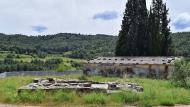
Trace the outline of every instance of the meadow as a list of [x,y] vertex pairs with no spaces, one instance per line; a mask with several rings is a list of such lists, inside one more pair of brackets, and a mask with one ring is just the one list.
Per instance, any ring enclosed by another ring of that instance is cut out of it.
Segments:
[[176,104],[182,104],[186,105],[190,104],[190,90],[188,89],[176,87],[171,84],[170,81],[164,80],[156,80],[140,78],[127,78],[121,79],[123,78],[109,77],[102,77],[98,76],[84,77],[80,75],[64,75],[66,76],[58,77],[57,75],[57,78],[69,79],[83,79],[92,80],[100,82],[104,82],[108,81],[115,82],[113,81],[122,82],[135,82],[144,87],[144,92],[142,93],[138,93],[127,91],[118,93],[110,94],[91,92],[93,93],[83,93],[72,91],[63,91],[63,90],[52,92],[34,91],[36,92],[24,92],[18,95],[17,93],[17,89],[21,86],[26,85],[31,82],[33,78],[37,78],[35,77],[13,77],[5,78],[0,80],[0,103],[23,105],[27,105],[58,106],[62,106],[89,105],[98,105],[117,106],[130,105],[146,107],[156,106],[160,105],[167,106],[172,106]]

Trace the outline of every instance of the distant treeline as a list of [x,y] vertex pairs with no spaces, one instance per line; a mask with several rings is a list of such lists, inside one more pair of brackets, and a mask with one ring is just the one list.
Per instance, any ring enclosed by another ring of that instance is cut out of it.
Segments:
[[[84,35],[78,34],[62,33],[58,33],[60,34],[41,36],[37,36],[15,35],[10,35],[0,34],[0,52],[3,51],[10,51],[14,52],[18,54],[31,54],[29,55],[36,54],[42,57],[47,54],[62,54],[67,57],[75,58],[90,59],[97,56],[114,56],[114,54],[116,43],[118,38],[117,36],[105,35],[101,34],[97,35]],[[186,32],[184,33],[176,33],[172,34],[173,42],[175,46],[175,55],[187,56],[190,55],[190,32]]]
[[63,62],[61,59],[49,59],[45,61],[37,59],[34,59],[30,62],[28,62],[18,61],[13,58],[10,58],[9,57],[5,58],[6,59],[0,61],[0,73],[2,72],[6,72],[21,71],[44,71],[55,70],[58,66],[59,64]]
[[[0,60],[0,73],[5,72],[23,71],[60,71],[60,72],[71,69],[72,68],[78,69],[82,67],[82,64],[78,62],[71,60],[65,61],[64,62],[62,58],[49,58],[45,59],[35,58],[31,56],[32,57],[31,60],[27,61],[23,61],[21,57],[20,59],[20,55],[10,54],[6,54],[8,55],[4,58]],[[65,64],[69,64],[71,66],[66,66]]]

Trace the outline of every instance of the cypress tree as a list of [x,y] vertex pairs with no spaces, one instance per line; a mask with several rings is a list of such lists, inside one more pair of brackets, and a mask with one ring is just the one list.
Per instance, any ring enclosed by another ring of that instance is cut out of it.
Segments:
[[137,39],[137,55],[140,56],[145,56],[149,55],[149,40],[150,38],[148,34],[148,14],[146,4],[146,0],[138,0],[139,7],[135,7],[139,10],[137,10],[138,14],[136,16],[139,18],[135,21],[138,22],[138,27],[137,25],[138,30]]
[[133,24],[132,18],[133,12],[133,4],[132,6],[133,0],[128,0],[127,5],[126,3],[126,8],[124,14],[123,21],[122,19],[121,31],[119,33],[119,40],[117,41],[116,52],[115,51],[116,56],[130,56],[133,52],[133,51],[130,47],[131,44],[132,46],[132,40],[134,40],[132,36],[131,36],[129,31],[131,28],[131,24]]
[[165,3],[164,5],[162,0],[153,0],[152,3],[149,14],[148,13],[146,6],[146,0],[128,0],[124,14],[123,20],[122,23],[121,30],[119,33],[119,40],[118,40],[116,48],[116,53],[115,51],[116,56],[167,56],[172,54],[172,39],[170,35],[170,31],[169,24],[170,20],[168,18],[168,10]]
[[153,0],[152,5],[152,11],[153,11],[149,16],[149,20],[152,20],[152,22],[149,21],[149,26],[152,26],[152,30],[151,28],[150,32],[152,40],[152,56],[167,56],[172,54],[172,39],[170,35],[170,31],[169,24],[170,20],[168,18],[168,10],[166,6],[166,4],[164,4],[162,0]]
[[155,24],[155,15],[152,11],[152,8],[150,7],[149,18],[148,19],[148,23],[149,35],[148,33],[149,37],[149,44],[148,42],[149,46],[149,56],[154,56],[154,52],[155,53],[153,50],[155,45],[154,44],[155,42],[153,41],[156,41],[152,39],[156,39],[154,37],[155,33],[155,29],[154,29],[156,25]]
[[119,33],[119,39],[117,43],[116,50],[115,54],[117,55],[115,56],[143,56],[147,54],[148,47],[147,42],[147,21],[148,17],[146,5],[146,0],[128,0],[125,11],[122,23],[121,30]]
[[164,35],[162,41],[162,56],[168,56],[173,54],[172,45],[172,39],[170,31],[169,24],[170,21],[167,16],[168,16],[168,13],[169,9],[167,9],[166,4],[163,4],[162,11],[162,15],[161,19],[162,23],[162,34]]
[[152,56],[161,56],[162,50],[162,38],[163,36],[161,30],[162,28],[161,21],[162,5],[162,0],[153,0],[152,5],[152,16],[150,16],[152,21],[154,22],[151,23],[153,27],[151,31],[150,32],[152,33],[150,33],[152,37],[152,51],[151,49]]

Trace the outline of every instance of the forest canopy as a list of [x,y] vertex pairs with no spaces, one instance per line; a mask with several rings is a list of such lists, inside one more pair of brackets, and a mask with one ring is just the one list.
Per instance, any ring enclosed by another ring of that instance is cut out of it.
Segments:
[[[14,52],[20,54],[36,54],[42,57],[46,54],[62,54],[67,57],[89,59],[99,56],[114,56],[115,46],[118,39],[118,37],[117,36],[105,35],[101,34],[97,35],[86,35],[78,34],[60,33],[60,34],[41,36],[36,36],[16,35],[12,35],[0,34],[0,50],[1,52],[5,51],[9,51]],[[174,44],[175,54],[177,56],[189,56],[190,54],[190,32],[185,32],[181,33],[175,33],[171,34],[172,39]]]

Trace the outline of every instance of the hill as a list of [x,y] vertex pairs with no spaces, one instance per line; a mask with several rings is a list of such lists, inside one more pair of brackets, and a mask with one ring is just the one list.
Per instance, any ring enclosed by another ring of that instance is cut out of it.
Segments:
[[179,33],[175,33],[172,35],[173,39],[173,42],[175,46],[175,49],[176,53],[175,54],[179,56],[190,56],[190,32],[183,32]]
[[[112,56],[114,55],[115,45],[117,41],[117,37],[115,36],[99,34],[95,35],[84,35],[80,34],[64,33],[60,33],[58,34],[53,35],[37,36],[29,36],[17,34],[16,35],[12,35],[0,34],[0,51],[10,51],[14,52],[18,54],[35,54],[39,55],[48,54],[62,54],[67,57],[88,59],[92,58],[96,56]],[[186,56],[190,55],[190,32],[184,32],[182,33],[176,33],[172,34],[176,52],[175,55],[181,55]]]
[[0,34],[0,50],[3,51],[13,51],[17,53],[18,54],[62,54],[68,57],[77,58],[91,58],[95,56],[110,56],[114,55],[114,51],[116,40],[117,42],[117,37],[112,36],[108,35],[96,34],[98,35],[83,35],[79,34],[63,33],[58,33],[60,34],[41,36],[36,36],[16,35],[10,35]]

